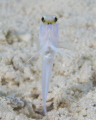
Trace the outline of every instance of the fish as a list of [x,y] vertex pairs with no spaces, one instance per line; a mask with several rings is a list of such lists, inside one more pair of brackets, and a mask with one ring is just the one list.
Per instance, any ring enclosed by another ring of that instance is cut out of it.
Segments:
[[61,51],[61,50],[58,49],[58,42],[59,38],[58,27],[57,22],[58,18],[54,15],[44,15],[41,19],[42,22],[40,27],[39,34],[39,40],[41,49],[28,60],[28,62],[37,55],[41,53],[42,53],[42,93],[43,107],[43,111],[45,116],[47,115],[46,104],[48,91],[49,89],[49,87],[51,76],[53,65],[55,53],[55,51],[58,52],[63,55],[67,55],[66,56],[71,58],[71,56],[70,56],[66,53]]

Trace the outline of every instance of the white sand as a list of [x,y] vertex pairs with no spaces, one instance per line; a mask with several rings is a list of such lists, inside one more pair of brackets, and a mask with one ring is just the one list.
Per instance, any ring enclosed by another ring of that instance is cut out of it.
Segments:
[[[0,0],[0,120],[35,120],[39,119],[46,120],[96,120],[96,0],[37,0]],[[37,45],[40,24],[41,22],[41,17],[45,14],[57,15],[58,17],[59,34],[60,38],[59,39],[61,43],[62,47],[66,46],[70,49],[75,50],[75,52],[70,52],[69,50],[61,49],[75,58],[72,60],[67,58],[57,53],[56,53],[55,57],[54,64],[51,81],[47,101],[48,117],[44,117],[42,114],[42,108],[41,85],[41,55],[39,55],[32,60],[28,63],[26,63],[29,58],[38,51],[38,43]]]

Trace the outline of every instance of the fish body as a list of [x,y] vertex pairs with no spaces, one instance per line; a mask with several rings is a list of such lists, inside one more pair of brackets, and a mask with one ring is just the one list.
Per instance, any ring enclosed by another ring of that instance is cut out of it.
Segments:
[[52,24],[50,24],[42,23],[40,29],[39,35],[39,39],[41,47],[45,47],[45,48],[42,53],[42,93],[43,105],[43,109],[45,116],[46,114],[46,103],[47,97],[49,86],[50,81],[51,77],[52,70],[54,58],[55,52],[51,47],[52,44],[55,48],[56,47],[58,46],[58,37],[59,39],[58,31],[58,27],[56,23]]

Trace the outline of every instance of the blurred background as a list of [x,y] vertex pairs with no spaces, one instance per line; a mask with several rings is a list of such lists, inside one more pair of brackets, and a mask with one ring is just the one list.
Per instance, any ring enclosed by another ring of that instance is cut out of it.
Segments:
[[48,95],[47,107],[49,119],[50,120],[96,120],[96,0],[0,0],[0,120],[27,120],[40,119],[44,120],[47,118],[43,116],[42,109],[41,84],[41,73],[42,71],[41,66],[42,62],[41,55],[36,56],[35,58],[28,63],[26,63],[29,58],[39,50],[39,42],[38,38],[39,34],[39,30],[41,22],[41,17],[44,15],[55,15],[58,17],[59,37],[59,48],[73,57],[75,59],[71,60],[57,53],[56,53],[54,61],[51,82]]

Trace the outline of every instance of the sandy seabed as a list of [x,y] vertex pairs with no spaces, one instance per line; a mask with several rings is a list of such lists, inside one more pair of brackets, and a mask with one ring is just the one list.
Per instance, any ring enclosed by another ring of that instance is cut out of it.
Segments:
[[[0,0],[0,120],[96,120],[96,0],[35,0]],[[60,49],[68,54],[74,58],[70,59],[57,53],[55,55],[54,63],[53,68],[50,86],[47,99],[47,117],[44,116],[42,110],[41,82],[41,73],[42,55],[37,56],[28,63],[26,63],[29,58],[38,51],[39,47],[38,42],[39,29],[41,22],[41,17],[46,14],[51,15],[57,15],[58,19],[59,33]],[[66,49],[63,48],[70,48]]]

